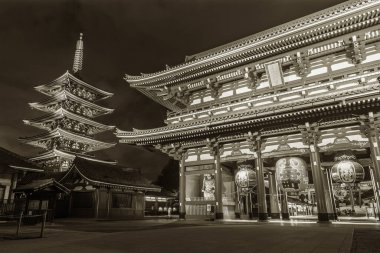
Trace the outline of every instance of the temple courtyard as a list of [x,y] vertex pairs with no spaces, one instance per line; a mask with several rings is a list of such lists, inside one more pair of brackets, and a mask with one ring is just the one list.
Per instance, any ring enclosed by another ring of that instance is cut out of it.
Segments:
[[[245,252],[321,252],[325,253],[332,252],[379,252],[380,224],[375,222],[345,221],[339,223],[321,224],[311,220],[295,220],[291,222],[272,221],[265,223],[253,221],[180,221],[176,219],[152,219],[121,221],[106,221],[82,219],[69,219],[59,220],[51,224],[47,224],[43,239],[7,239],[3,236],[0,240],[1,252],[37,252],[41,253],[48,252],[129,252]],[[37,236],[40,225],[33,227],[22,227],[21,236],[28,237]],[[15,228],[10,224],[0,224],[0,234],[11,234]]]

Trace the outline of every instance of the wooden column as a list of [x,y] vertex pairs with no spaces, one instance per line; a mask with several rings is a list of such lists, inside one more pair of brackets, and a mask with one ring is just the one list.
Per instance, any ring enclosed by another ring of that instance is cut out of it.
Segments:
[[181,219],[185,219],[186,213],[185,201],[186,189],[185,167],[185,156],[183,152],[180,156],[180,163],[179,182],[179,205],[180,203],[179,212],[179,218]]
[[13,203],[14,197],[14,190],[16,187],[17,183],[18,175],[17,173],[13,173],[12,176],[11,180],[11,184],[10,191],[8,199],[8,203]]
[[95,196],[95,205],[96,203],[95,210],[95,218],[99,218],[99,206],[100,202],[99,195],[100,197],[99,188],[95,188],[94,194]]
[[283,191],[280,192],[282,193],[281,196],[282,196],[281,199],[281,212],[282,220],[289,220],[290,217],[289,214],[288,204],[287,193]]
[[310,156],[310,160],[312,172],[313,182],[316,194],[317,203],[318,215],[318,221],[321,222],[329,222],[329,218],[330,216],[327,209],[324,189],[323,180],[323,176],[320,163],[320,158],[318,148],[315,142],[310,145],[310,149],[311,153]]
[[261,156],[261,147],[260,138],[257,138],[257,157],[256,161],[257,185],[257,189],[258,209],[258,220],[261,221],[267,221],[268,219],[267,207],[266,202],[266,197],[264,179],[264,171],[263,162]]
[[378,210],[377,216],[380,220],[380,202],[379,204],[380,196],[380,155],[378,126],[379,126],[378,118],[375,118],[374,114],[371,111],[362,123],[362,132],[366,135],[369,140],[370,145],[371,159],[373,164],[373,168],[371,171],[371,175],[373,179],[373,188],[376,202],[377,212]]
[[275,171],[271,171],[270,173],[269,171],[269,187],[270,201],[271,215],[270,215],[272,219],[280,219],[280,212],[278,198],[277,190],[277,186],[275,176]]
[[107,188],[107,216],[105,217],[109,218],[110,211],[110,207],[111,201],[110,202],[111,194],[110,188]]
[[332,184],[331,179],[330,169],[326,168],[325,169],[323,172],[323,186],[325,190],[326,199],[328,206],[327,204],[327,209],[330,216],[330,220],[336,220],[338,219],[338,215],[336,210],[335,201],[334,197]]
[[378,213],[376,213],[376,211],[374,207],[374,214],[375,218],[379,218],[380,219],[379,213],[380,207],[379,188],[378,184],[376,184],[374,172],[374,168],[372,166],[370,169],[371,178],[373,186],[374,195],[376,203],[376,208],[377,206]]
[[223,219],[223,197],[222,199],[223,193],[223,188],[222,171],[220,161],[220,156],[218,144],[216,144],[215,147],[214,151],[215,171],[215,179],[216,183],[215,187],[216,201],[216,219]]
[[332,191],[331,186],[329,182],[329,175],[327,169],[326,169],[322,171],[321,176],[323,187],[323,191],[325,195],[326,207],[327,212],[329,216],[329,220],[336,220],[336,216],[337,216],[334,208],[332,196]]
[[[240,219],[241,217],[241,212],[240,199],[240,195],[238,186],[237,186],[235,182],[234,184],[235,196],[235,217],[236,219]],[[236,171],[234,174],[234,178],[236,178]]]
[[318,139],[317,134],[319,130],[315,127],[310,126],[310,124],[306,122],[305,126],[301,126],[301,132],[304,138],[304,142],[309,145],[310,151],[310,162],[314,186],[316,194],[318,214],[318,222],[329,222],[330,218],[334,216],[334,214],[328,211],[326,203],[326,196],[324,188],[323,179],[323,174],[321,166],[320,159],[319,150],[317,145]]

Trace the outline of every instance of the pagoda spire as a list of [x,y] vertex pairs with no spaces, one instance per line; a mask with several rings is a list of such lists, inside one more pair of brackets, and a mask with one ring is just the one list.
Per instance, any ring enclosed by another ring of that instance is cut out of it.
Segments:
[[77,73],[82,70],[83,58],[83,48],[84,50],[83,41],[83,33],[80,33],[80,37],[76,44],[76,48],[74,57],[73,68],[73,72],[76,73]]

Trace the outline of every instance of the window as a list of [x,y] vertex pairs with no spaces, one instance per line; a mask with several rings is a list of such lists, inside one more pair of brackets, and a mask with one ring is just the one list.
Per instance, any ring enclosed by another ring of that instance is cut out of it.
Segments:
[[39,209],[40,201],[41,200],[30,200],[29,203],[28,209],[31,210],[37,210]]
[[113,193],[112,196],[112,207],[115,208],[132,208],[132,194],[128,193]]

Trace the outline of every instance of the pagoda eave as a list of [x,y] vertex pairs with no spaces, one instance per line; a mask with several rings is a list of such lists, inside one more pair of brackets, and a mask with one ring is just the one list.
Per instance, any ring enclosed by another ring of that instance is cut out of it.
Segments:
[[113,164],[113,165],[117,163],[116,161],[109,161],[98,159],[94,157],[88,155],[73,153],[70,152],[57,149],[53,149],[48,151],[30,158],[28,159],[32,161],[37,161],[53,159],[58,158],[56,157],[62,158],[73,161],[77,156],[88,160],[93,161],[101,162],[109,164]]
[[40,141],[52,139],[53,138],[62,137],[65,139],[82,142],[86,144],[91,144],[94,146],[91,152],[108,148],[110,148],[116,145],[116,143],[109,143],[97,140],[84,136],[67,131],[60,128],[56,128],[55,130],[39,135],[34,136],[25,138],[20,138],[19,140],[25,143],[35,146],[45,148],[43,144],[40,144]]
[[24,124],[32,125],[43,129],[47,129],[41,125],[44,124],[42,123],[49,121],[59,119],[66,117],[72,120],[75,120],[79,122],[87,124],[95,127],[100,129],[96,132],[98,133],[109,130],[113,130],[116,126],[105,125],[89,119],[73,113],[61,108],[54,112],[49,114],[42,117],[37,118],[29,120],[24,120]]
[[97,88],[79,79],[73,75],[68,71],[53,81],[47,84],[43,84],[38,86],[35,86],[34,89],[48,96],[54,97],[52,96],[56,95],[49,92],[49,90],[50,90],[54,87],[58,88],[65,84],[68,80],[72,80],[82,86],[92,91],[101,96],[98,100],[97,98],[96,101],[105,99],[110,97],[113,96],[113,93],[107,92]]
[[101,111],[102,112],[100,115],[112,113],[114,109],[107,108],[96,104],[81,98],[73,94],[66,90],[64,90],[42,102],[37,102],[29,103],[29,106],[32,108],[44,111],[47,111],[46,106],[50,104],[54,104],[55,103],[64,101],[68,99],[72,99],[74,101],[84,105],[90,108]]
[[75,154],[73,154],[56,149],[53,149],[48,151],[33,157],[29,158],[32,161],[38,161],[42,160],[55,158],[57,157],[61,157],[72,160],[75,158]]

